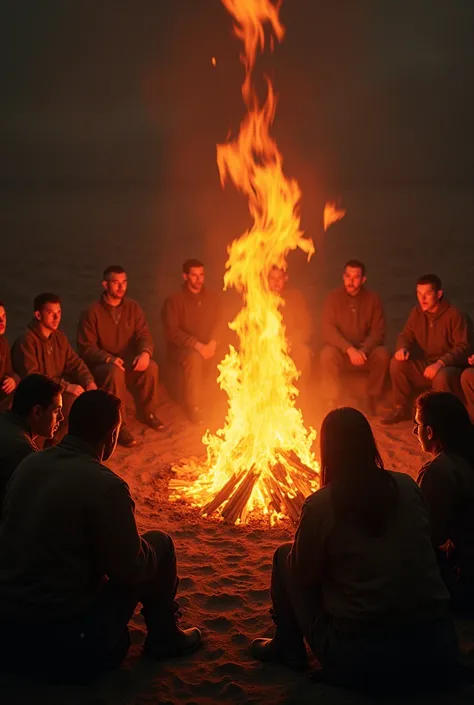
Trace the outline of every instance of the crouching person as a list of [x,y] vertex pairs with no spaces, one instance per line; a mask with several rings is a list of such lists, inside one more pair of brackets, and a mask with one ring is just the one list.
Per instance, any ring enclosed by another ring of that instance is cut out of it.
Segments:
[[162,531],[149,531],[139,536],[134,517],[134,504],[127,484],[103,464],[114,452],[121,423],[120,400],[103,389],[82,394],[72,405],[69,420],[69,433],[58,446],[29,456],[17,467],[5,494],[2,529],[0,533],[0,663],[6,668],[37,673],[51,680],[86,681],[119,664],[127,653],[130,643],[127,625],[139,602],[147,628],[144,652],[155,659],[187,654],[199,647],[201,636],[198,629],[180,630],[176,621],[178,607],[175,598],[178,582],[173,541]]
[[308,663],[303,637],[323,667],[321,676],[325,681],[350,687],[388,689],[433,681],[438,675],[450,679],[457,670],[458,647],[448,608],[449,595],[439,573],[430,539],[428,514],[416,483],[406,474],[386,471],[376,446],[370,425],[361,413],[350,407],[331,411],[323,422],[320,434],[322,488],[306,500],[293,544],[282,545],[275,553],[271,586],[271,593],[276,631],[273,639],[256,639],[252,645],[253,656],[263,661],[276,661],[293,668],[304,669]]

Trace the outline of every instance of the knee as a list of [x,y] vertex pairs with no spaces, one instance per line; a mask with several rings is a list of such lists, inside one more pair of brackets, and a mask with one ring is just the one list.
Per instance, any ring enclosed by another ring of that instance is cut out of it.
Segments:
[[146,373],[154,378],[158,379],[158,374],[159,370],[158,366],[155,360],[151,358],[149,362],[149,364],[146,370]]
[[404,374],[410,361],[404,360],[397,360],[394,355],[390,361],[389,365],[390,373],[391,377],[396,377]]
[[273,560],[274,565],[278,566],[286,562],[287,559],[293,545],[293,542],[288,542],[281,545],[276,549],[274,553]]
[[201,373],[203,366],[203,360],[202,356],[198,352],[194,350],[190,350],[183,359],[182,364],[184,370],[188,373]]
[[95,371],[95,375],[99,381],[99,383],[105,380],[119,380],[123,379],[124,375],[124,371],[114,363],[110,362],[98,366]]
[[342,356],[341,352],[337,348],[327,345],[323,347],[320,353],[320,362],[323,367],[336,365],[340,364]]
[[173,541],[170,535],[163,531],[159,530],[150,530],[142,533],[142,538],[154,548],[157,559],[159,561],[167,557],[174,556],[175,554]]
[[370,359],[377,363],[381,365],[385,365],[388,367],[391,358],[390,353],[387,348],[383,347],[384,346],[379,346],[374,349],[370,354]]
[[433,380],[433,389],[443,391],[445,390],[449,391],[457,382],[461,374],[457,368],[449,367],[444,367],[438,371],[436,375]]
[[468,368],[463,371],[461,375],[461,383],[463,390],[466,390],[471,393],[474,389],[474,368]]

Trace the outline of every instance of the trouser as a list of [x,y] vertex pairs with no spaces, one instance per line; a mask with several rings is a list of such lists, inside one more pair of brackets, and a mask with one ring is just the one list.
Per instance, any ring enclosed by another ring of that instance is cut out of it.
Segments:
[[416,680],[434,677],[437,668],[445,674],[455,671],[458,658],[458,647],[452,619],[448,614],[436,619],[389,629],[364,629],[364,624],[350,631],[341,629],[336,620],[324,610],[322,595],[319,589],[302,587],[293,580],[288,569],[287,560],[292,544],[288,543],[279,547],[274,554],[271,588],[272,609],[277,631],[282,630],[284,642],[293,645],[304,637],[312,651],[322,666],[326,679],[332,683],[363,688],[377,680],[381,687],[390,690],[403,682],[411,687]]
[[393,399],[394,405],[404,407],[409,404],[414,390],[422,390],[431,388],[435,391],[450,392],[462,398],[460,383],[461,369],[459,368],[450,366],[441,368],[432,380],[427,379],[423,373],[429,363],[423,360],[410,360],[398,361],[394,356],[390,362],[390,373],[393,391]]
[[327,345],[321,350],[320,356],[321,368],[321,380],[322,396],[327,400],[335,401],[338,397],[341,389],[341,373],[345,371],[368,371],[367,386],[367,395],[374,398],[380,397],[382,393],[390,360],[390,355],[387,349],[382,346],[377,347],[368,355],[366,363],[359,367],[352,365],[347,354],[333,346]]
[[176,629],[175,619],[178,606],[175,600],[178,583],[174,546],[171,538],[163,531],[148,531],[142,537],[153,546],[157,559],[157,569],[155,575],[147,581],[137,585],[119,585],[109,580],[100,597],[82,614],[71,619],[43,624],[22,624],[17,621],[1,622],[0,666],[9,670],[34,673],[48,680],[67,682],[87,682],[109,669],[117,667],[125,657],[130,645],[128,624],[138,603],[142,604],[142,612],[147,628],[147,639],[163,641]]
[[471,367],[464,370],[461,375],[461,382],[462,390],[464,394],[466,403],[467,410],[472,421],[474,424],[474,368]]
[[126,400],[126,388],[130,389],[136,400],[139,410],[142,414],[155,413],[158,400],[158,367],[155,361],[151,359],[146,370],[138,372],[127,367],[124,373],[115,363],[105,363],[99,365],[92,369],[97,385],[101,388],[116,395],[122,402],[125,408]]
[[211,360],[205,360],[200,353],[195,350],[189,349],[183,349],[178,352],[178,361],[183,371],[184,393],[184,402],[188,408],[194,408],[203,406],[204,389],[208,382],[216,382],[218,374],[217,365],[220,361],[220,357],[217,352]]
[[0,389],[0,413],[1,413],[10,409],[13,398],[13,393],[7,395],[4,391]]

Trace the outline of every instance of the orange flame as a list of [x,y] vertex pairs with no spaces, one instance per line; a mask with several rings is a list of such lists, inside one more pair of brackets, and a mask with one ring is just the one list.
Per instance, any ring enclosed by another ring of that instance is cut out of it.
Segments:
[[326,204],[324,210],[323,219],[324,231],[327,231],[331,225],[344,217],[346,213],[346,209],[339,209],[334,201]]

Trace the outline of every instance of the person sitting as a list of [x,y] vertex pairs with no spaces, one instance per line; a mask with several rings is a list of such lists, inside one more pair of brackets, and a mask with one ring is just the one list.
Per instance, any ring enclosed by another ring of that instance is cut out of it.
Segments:
[[16,469],[6,491],[0,542],[0,660],[3,668],[41,675],[51,680],[86,681],[121,663],[131,645],[127,626],[139,602],[147,629],[144,651],[153,660],[194,652],[202,640],[198,628],[183,630],[177,626],[178,604],[175,600],[178,582],[174,546],[171,538],[163,531],[148,531],[140,537],[135,521],[133,501],[127,483],[104,464],[114,453],[121,423],[121,401],[113,395],[101,389],[83,393],[71,407],[68,435],[56,447],[30,455]]
[[416,287],[418,305],[413,308],[398,339],[396,352],[390,363],[390,374],[392,383],[394,407],[389,415],[382,420],[382,424],[391,425],[411,418],[410,402],[412,393],[430,387],[434,390],[461,394],[460,381],[462,368],[467,364],[468,348],[469,348],[467,318],[445,299],[440,278],[434,274],[427,274],[418,279]]
[[367,280],[365,264],[357,260],[351,260],[346,263],[343,273],[343,286],[329,293],[324,302],[322,316],[322,335],[324,346],[320,354],[322,395],[329,407],[337,406],[342,386],[341,371],[368,371],[367,388],[367,413],[375,416],[382,393],[388,369],[390,354],[384,346],[385,332],[385,315],[380,297],[373,291],[366,289],[365,284]]
[[255,639],[251,651],[258,660],[278,662],[297,669],[307,668],[307,656],[303,636],[322,667],[322,678],[331,683],[357,688],[380,687],[389,689],[394,684],[413,686],[417,680],[421,685],[434,674],[445,675],[457,669],[458,647],[448,606],[449,595],[440,575],[430,538],[428,513],[419,488],[407,474],[385,470],[368,421],[358,410],[346,407],[331,411],[323,421],[319,437],[322,478],[322,487],[306,499],[293,543],[282,545],[275,551],[271,584],[272,607],[276,630],[273,639]]
[[183,372],[185,406],[189,419],[194,423],[200,423],[202,419],[202,412],[204,389],[213,374],[217,380],[217,353],[219,338],[219,329],[222,324],[221,303],[218,295],[204,286],[205,272],[203,263],[196,259],[189,259],[183,263],[183,275],[184,283],[181,289],[171,295],[165,300],[162,310],[162,319],[165,339],[167,343],[168,356],[171,363],[179,365]]
[[7,321],[7,313],[4,305],[0,300],[0,412],[10,407],[12,398],[12,394],[16,387],[19,381],[19,377],[14,372],[12,366],[10,349],[7,338],[5,337]]
[[[111,265],[104,271],[102,285],[104,290],[100,299],[87,308],[80,317],[77,340],[79,353],[90,368],[99,387],[114,394],[120,398],[125,410],[126,391],[127,387],[132,390],[136,399],[141,420],[152,429],[162,430],[165,424],[155,415],[158,402],[158,366],[152,358],[154,347],[152,339],[143,310],[139,304],[126,296],[128,284],[126,271],[120,265]],[[125,447],[136,446],[136,440],[123,422],[118,442]]]
[[87,390],[97,389],[94,379],[88,368],[71,346],[66,336],[59,328],[62,314],[61,301],[58,295],[51,293],[41,293],[34,300],[34,316],[25,333],[14,342],[12,349],[12,361],[15,372],[22,378],[33,373],[45,374],[62,385],[62,412],[63,418],[52,441],[46,441],[46,445],[58,443],[67,432],[69,411],[75,398]]
[[461,386],[469,415],[472,422],[474,423],[474,353],[468,357],[468,367],[461,372]]
[[281,310],[287,338],[289,345],[289,353],[294,362],[299,373],[298,384],[302,387],[306,386],[311,377],[313,353],[310,346],[312,333],[312,322],[306,299],[301,290],[288,286],[288,275],[286,271],[274,265],[269,272],[268,279],[270,290],[282,298],[283,302]]
[[454,611],[474,612],[474,430],[465,407],[457,397],[449,393],[437,392],[428,392],[419,396],[415,403],[414,432],[423,450],[434,457],[420,469],[417,480],[430,513],[432,539],[442,574],[451,595],[451,606]]
[[39,437],[52,439],[62,420],[62,389],[61,385],[45,375],[37,374],[31,374],[20,381],[14,393],[11,410],[6,411],[0,415],[0,517],[1,515],[1,504],[5,488],[16,467],[28,455],[39,450],[35,440]]

